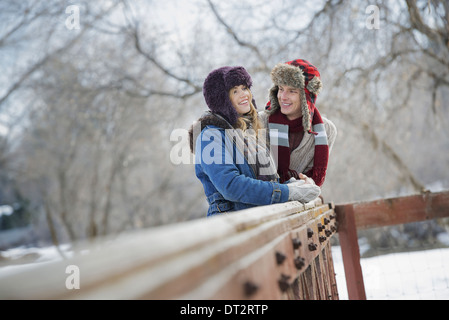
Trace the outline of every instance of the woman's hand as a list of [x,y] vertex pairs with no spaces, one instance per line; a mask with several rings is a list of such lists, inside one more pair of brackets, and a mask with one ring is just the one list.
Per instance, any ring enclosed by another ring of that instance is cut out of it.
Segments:
[[287,184],[289,190],[289,194],[288,201],[299,201],[303,203],[306,203],[311,201],[318,197],[321,193],[321,189],[317,186],[315,184],[305,183],[304,180],[295,181]]

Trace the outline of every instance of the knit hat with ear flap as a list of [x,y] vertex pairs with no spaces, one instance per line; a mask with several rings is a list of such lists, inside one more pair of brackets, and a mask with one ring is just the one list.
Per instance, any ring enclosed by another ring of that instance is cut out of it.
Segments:
[[[252,80],[245,68],[238,66],[234,67],[226,66],[213,70],[206,78],[203,87],[203,93],[206,103],[211,111],[222,116],[232,125],[236,124],[239,115],[233,106],[229,96],[229,90],[236,86],[245,85],[249,88],[252,86]],[[252,102],[256,108],[254,98]]]
[[[269,114],[269,118],[270,138],[272,134],[270,128],[275,128],[279,137],[285,137],[290,130],[294,130],[291,123],[287,119],[280,111],[281,110],[277,95],[278,95],[279,86],[287,86],[300,89],[300,97],[302,113],[302,127],[305,132],[315,135],[315,145],[314,162],[312,170],[304,173],[312,178],[319,187],[324,183],[328,162],[329,152],[327,136],[321,116],[315,104],[318,95],[322,88],[322,84],[319,73],[317,68],[307,61],[302,59],[298,59],[289,62],[277,64],[271,71],[271,77],[273,85],[269,92],[269,101],[266,107]],[[278,170],[282,182],[287,180],[291,177],[298,178],[298,173],[293,169],[289,168],[290,162],[290,157],[289,142],[281,139],[280,138],[278,147],[279,152],[278,157],[279,161]]]
[[322,83],[320,78],[320,74],[317,68],[305,60],[299,59],[278,64],[271,70],[271,78],[274,85],[270,90],[269,95],[270,102],[268,102],[267,108],[271,114],[280,108],[277,96],[279,88],[279,86],[288,86],[301,89],[301,102],[303,118],[303,127],[305,131],[310,132],[312,128],[313,116],[318,111],[315,106],[315,103],[318,95],[322,88]]

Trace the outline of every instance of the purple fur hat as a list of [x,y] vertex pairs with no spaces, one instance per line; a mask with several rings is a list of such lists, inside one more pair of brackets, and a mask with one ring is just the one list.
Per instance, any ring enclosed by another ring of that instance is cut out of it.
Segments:
[[[214,70],[206,77],[203,87],[203,93],[206,103],[211,111],[224,117],[231,125],[235,124],[239,116],[239,115],[233,106],[229,98],[229,90],[235,86],[246,85],[249,89],[252,84],[252,80],[246,69],[240,66],[234,67],[225,66]],[[254,98],[252,102],[255,107]]]

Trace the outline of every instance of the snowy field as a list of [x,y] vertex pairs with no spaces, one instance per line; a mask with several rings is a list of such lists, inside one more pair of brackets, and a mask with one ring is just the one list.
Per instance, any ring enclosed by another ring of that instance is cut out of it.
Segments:
[[[366,295],[368,300],[449,300],[449,248],[400,253],[396,253],[361,259],[361,264],[364,280]],[[340,300],[348,300],[341,250],[339,246],[333,246],[332,251]]]
[[[11,263],[6,265],[4,264],[0,264],[0,278],[7,275],[21,272],[25,270],[32,269],[39,265],[54,262],[52,261],[62,260],[62,258],[54,246],[50,247],[40,248],[26,248],[20,247],[11,249],[4,251],[0,251],[0,254],[3,258],[7,258]],[[62,250],[67,257],[69,257],[73,254],[68,250],[69,246],[62,246]],[[30,264],[25,262],[29,260],[34,260]]]
[[[429,250],[390,254],[362,259],[361,262],[367,299],[388,300],[449,300],[449,249],[435,249]],[[61,259],[58,253],[53,247],[40,249],[32,248],[18,248],[0,252],[2,256],[11,259],[27,256],[31,257],[38,257],[33,263],[19,264],[13,264],[5,266],[0,266],[0,277],[35,267],[37,264],[48,263],[57,259]],[[333,246],[332,251],[340,300],[348,300],[344,271],[340,247]]]

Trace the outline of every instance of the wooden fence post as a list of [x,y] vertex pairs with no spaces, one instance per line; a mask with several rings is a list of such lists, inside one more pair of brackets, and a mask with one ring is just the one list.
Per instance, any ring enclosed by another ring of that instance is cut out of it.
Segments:
[[338,206],[338,204],[335,208],[338,224],[338,232],[344,265],[345,275],[349,300],[366,300],[366,297],[362,271],[360,263],[360,253],[358,243],[357,230],[355,222],[354,210],[352,205],[346,205]]

